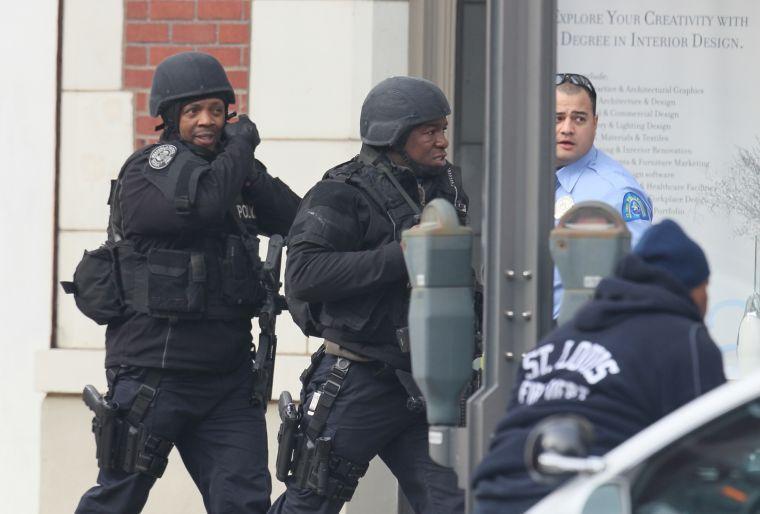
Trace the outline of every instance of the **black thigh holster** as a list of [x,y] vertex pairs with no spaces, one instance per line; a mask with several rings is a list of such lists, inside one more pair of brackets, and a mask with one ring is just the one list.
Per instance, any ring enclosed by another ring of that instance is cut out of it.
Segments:
[[156,388],[160,379],[160,371],[150,370],[140,387],[129,411],[120,410],[116,404],[107,400],[91,385],[86,386],[82,398],[95,415],[92,421],[92,430],[95,436],[96,446],[96,457],[100,469],[119,469],[129,473],[142,473],[158,478],[162,476],[168,462],[167,457],[173,447],[173,443],[148,432],[142,421],[156,393]]
[[[295,406],[294,404],[281,401],[280,410],[282,422],[278,435],[277,478],[282,482],[291,477],[295,486],[302,489],[308,489],[319,495],[335,500],[350,501],[361,477],[367,472],[368,463],[355,463],[334,453],[332,449],[332,438],[322,436],[323,429],[332,406],[339,393],[351,363],[349,360],[341,357],[333,365],[325,382],[313,395],[308,405]],[[325,354],[322,347],[312,358],[312,363],[301,376],[305,389],[313,373]],[[307,408],[310,419],[303,418],[303,408]],[[289,398],[289,394],[283,393],[280,399]],[[298,429],[293,429],[297,423]]]

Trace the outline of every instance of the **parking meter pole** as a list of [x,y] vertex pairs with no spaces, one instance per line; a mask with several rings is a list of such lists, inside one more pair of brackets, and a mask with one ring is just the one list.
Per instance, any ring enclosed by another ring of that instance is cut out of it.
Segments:
[[484,290],[484,364],[483,387],[468,400],[466,438],[458,452],[462,462],[461,469],[457,469],[461,487],[467,489],[467,511],[472,512],[472,496],[469,484],[472,471],[488,450],[491,435],[499,419],[503,417],[523,352],[532,347],[552,326],[552,281],[553,267],[548,250],[548,235],[553,226],[554,186],[554,132],[555,104],[556,0],[502,0],[487,2],[487,69],[484,196],[483,253],[485,265]]
[[429,429],[429,439],[430,457],[438,464],[448,467],[455,468],[457,464],[456,445],[458,428],[442,425],[431,425]]

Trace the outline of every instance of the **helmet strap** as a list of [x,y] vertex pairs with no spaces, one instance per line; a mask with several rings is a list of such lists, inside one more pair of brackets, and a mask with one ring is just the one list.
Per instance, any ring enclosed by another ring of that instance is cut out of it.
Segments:
[[431,178],[440,174],[445,168],[445,166],[429,166],[418,163],[411,158],[405,148],[407,142],[410,134],[415,127],[410,127],[402,133],[393,144],[390,149],[401,156],[405,166],[406,166],[412,170],[417,178]]
[[177,139],[179,138],[179,121],[181,108],[183,104],[179,101],[175,101],[170,104],[160,113],[163,123],[157,126],[155,130],[159,130],[163,129],[159,139],[161,141],[167,141]]

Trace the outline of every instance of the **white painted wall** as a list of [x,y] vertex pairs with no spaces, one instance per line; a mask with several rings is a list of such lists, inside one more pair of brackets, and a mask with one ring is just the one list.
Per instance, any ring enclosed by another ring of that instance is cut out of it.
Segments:
[[62,89],[68,91],[116,91],[121,89],[122,66],[123,0],[64,0],[63,60],[64,64],[62,71]]
[[0,302],[0,428],[0,511],[19,514],[37,513],[39,474],[40,394],[35,392],[33,384],[34,351],[49,347],[51,329],[52,283],[54,227],[53,222],[57,37],[57,0],[38,0],[34,2],[17,2],[0,17],[0,67],[3,77],[0,83],[0,153],[3,157],[3,184],[0,188]]
[[305,193],[327,169],[350,158],[359,151],[359,114],[364,97],[375,84],[392,75],[405,75],[408,70],[408,30],[409,6],[407,1],[325,0],[253,0],[251,54],[251,96],[252,116],[259,126],[263,141],[258,150],[260,157],[266,159],[271,171],[283,177],[300,194]]
[[[63,30],[60,141],[58,260],[57,267],[60,280],[69,280],[85,249],[95,249],[105,240],[108,215],[107,200],[111,179],[115,178],[124,161],[133,151],[133,93],[121,90],[123,14],[123,0],[69,0],[64,3]],[[77,309],[71,296],[59,294],[57,304],[57,347],[62,348],[87,348],[98,350],[103,349],[105,329],[83,316]],[[102,373],[102,365],[96,370]]]

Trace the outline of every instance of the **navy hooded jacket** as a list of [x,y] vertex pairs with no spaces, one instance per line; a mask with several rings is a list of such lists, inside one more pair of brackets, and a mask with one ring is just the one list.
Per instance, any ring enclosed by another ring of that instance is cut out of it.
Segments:
[[710,337],[697,308],[683,285],[671,274],[648,264],[631,253],[620,262],[614,276],[604,279],[597,288],[594,298],[578,311],[574,318],[545,337],[535,349],[525,353],[506,415],[497,426],[489,452],[475,472],[476,514],[504,514],[524,512],[554,488],[530,479],[524,463],[524,448],[527,434],[541,420],[551,415],[563,413],[585,416],[594,426],[595,441],[590,451],[591,455],[602,455],[667,414],[693,399],[725,382],[721,353]]

